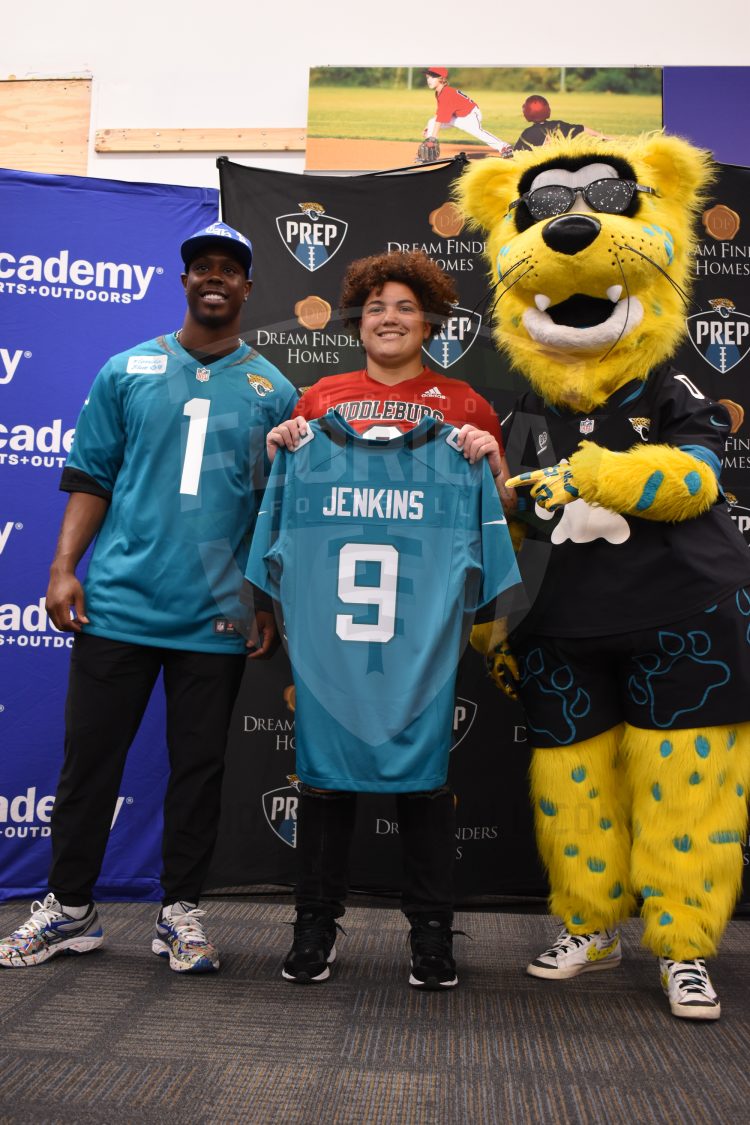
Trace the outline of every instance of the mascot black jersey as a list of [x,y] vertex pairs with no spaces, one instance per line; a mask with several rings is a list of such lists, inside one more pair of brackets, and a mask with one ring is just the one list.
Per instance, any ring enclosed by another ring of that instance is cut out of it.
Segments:
[[[552,513],[535,504],[534,524],[519,558],[533,606],[522,627],[550,636],[585,636],[612,634],[676,621],[705,608],[748,583],[750,554],[729,513],[729,506],[722,500],[693,520],[669,523],[617,512],[579,499]],[[570,457],[582,441],[588,439],[611,451],[625,451],[640,443],[664,443],[689,452],[719,475],[722,452],[731,425],[724,407],[703,395],[687,376],[666,365],[655,370],[647,381],[635,380],[622,387],[601,406],[585,414],[552,406],[531,391],[521,396],[504,426],[506,445],[512,469],[544,469]],[[657,472],[644,484],[638,510],[647,512],[662,483]],[[689,492],[692,483],[688,476],[684,488]]]

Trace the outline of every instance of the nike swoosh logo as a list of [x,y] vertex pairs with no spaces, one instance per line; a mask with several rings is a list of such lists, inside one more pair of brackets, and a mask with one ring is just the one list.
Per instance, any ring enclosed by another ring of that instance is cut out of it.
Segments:
[[601,950],[594,946],[590,946],[587,952],[587,960],[592,961],[597,961],[605,958],[611,954],[615,949],[617,944],[617,938],[611,943],[601,948]]

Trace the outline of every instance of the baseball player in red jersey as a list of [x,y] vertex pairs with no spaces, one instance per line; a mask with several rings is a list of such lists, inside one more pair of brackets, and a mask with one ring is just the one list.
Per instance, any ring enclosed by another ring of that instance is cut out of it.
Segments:
[[514,154],[512,146],[491,133],[482,126],[482,115],[477,103],[461,91],[448,85],[448,68],[437,66],[430,66],[424,71],[428,87],[435,91],[436,103],[436,111],[434,116],[430,118],[423,133],[423,137],[437,139],[440,129],[446,127],[455,127],[475,137],[483,143],[495,149],[504,157],[510,157]]

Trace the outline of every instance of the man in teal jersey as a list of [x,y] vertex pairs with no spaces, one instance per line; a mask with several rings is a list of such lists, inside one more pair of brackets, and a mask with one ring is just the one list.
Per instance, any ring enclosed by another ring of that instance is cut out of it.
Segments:
[[[298,394],[280,372],[238,337],[242,307],[251,290],[252,246],[244,236],[220,222],[187,239],[181,247],[187,308],[182,328],[112,357],[101,370],[83,407],[60,487],[70,494],[52,567],[45,606],[55,627],[75,634],[66,711],[65,756],[51,820],[52,861],[46,898],[32,905],[31,918],[0,944],[0,966],[19,967],[41,963],[58,952],[88,952],[102,945],[103,933],[91,895],[102,864],[125,761],[158,675],[164,671],[170,772],[164,807],[162,903],[151,948],[179,972],[205,972],[219,968],[218,952],[206,937],[197,904],[216,836],[227,730],[249,647],[251,660],[269,656],[278,641],[271,607],[257,609],[251,626],[238,597],[265,475],[265,434],[291,414]],[[94,537],[96,542],[84,585],[75,576],[76,567]]]

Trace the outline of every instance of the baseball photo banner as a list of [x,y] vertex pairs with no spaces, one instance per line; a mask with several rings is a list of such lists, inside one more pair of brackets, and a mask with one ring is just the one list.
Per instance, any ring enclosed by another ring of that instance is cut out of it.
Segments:
[[[97,372],[110,355],[179,325],[184,311],[179,250],[182,239],[217,218],[218,197],[212,190],[0,171],[0,564],[0,898],[35,895],[45,888],[49,861],[50,815],[63,755],[64,706],[72,635],[56,631],[43,607],[50,562],[67,497],[57,488],[79,411]],[[100,898],[159,898],[161,801],[167,772],[163,706],[155,697],[130,755],[114,818],[109,848],[96,894]]]
[[548,133],[558,129],[566,135],[587,131],[607,135],[635,135],[662,127],[662,70],[657,67],[622,67],[531,66],[521,67],[450,66],[444,58],[441,64],[389,67],[327,66],[310,68],[306,163],[307,171],[366,171],[455,155],[462,150],[478,155],[492,155],[544,144]]

